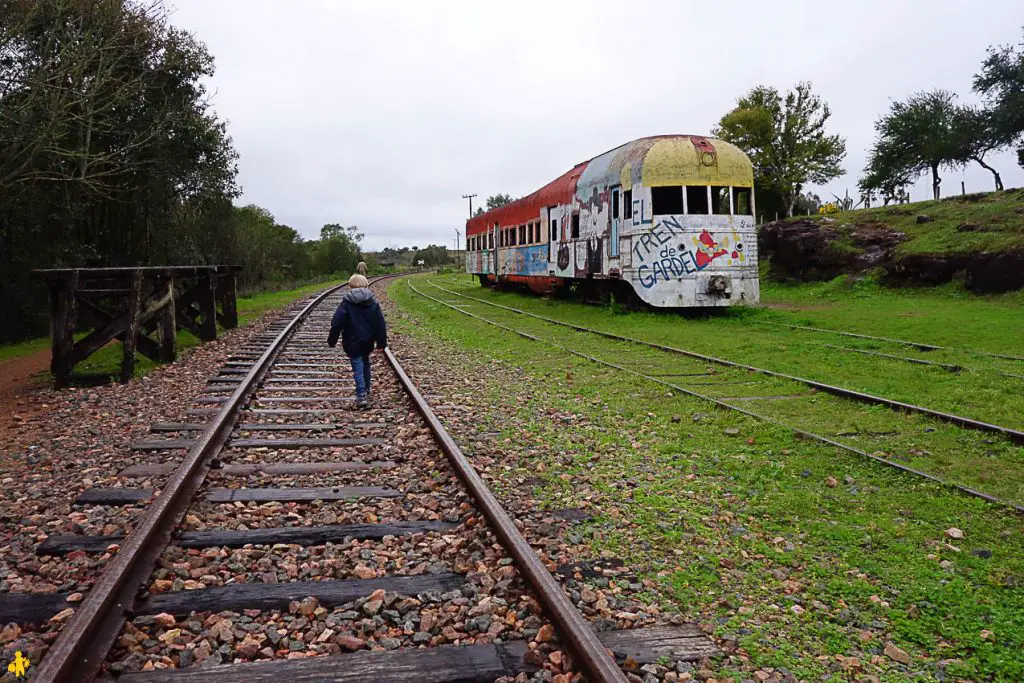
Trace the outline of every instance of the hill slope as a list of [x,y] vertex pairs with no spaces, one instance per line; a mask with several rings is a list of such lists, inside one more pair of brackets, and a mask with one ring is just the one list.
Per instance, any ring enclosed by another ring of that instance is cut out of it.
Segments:
[[777,280],[828,280],[844,273],[862,273],[874,270],[880,271],[883,282],[893,285],[938,285],[963,276],[967,289],[980,293],[1004,292],[1024,288],[1024,187],[1001,192],[972,194],[932,201],[860,210],[824,216],[799,217],[770,223],[759,227],[759,248],[766,278]]

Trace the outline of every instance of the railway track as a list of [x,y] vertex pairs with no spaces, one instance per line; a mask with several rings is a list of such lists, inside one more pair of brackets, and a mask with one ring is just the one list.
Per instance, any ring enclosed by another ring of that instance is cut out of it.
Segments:
[[707,355],[668,345],[655,343],[573,324],[453,291],[430,282],[431,286],[446,293],[556,325],[614,340],[628,342],[714,364],[755,373],[762,375],[800,383],[816,390],[860,402],[879,405],[903,412],[921,415],[966,428],[1003,435],[1017,444],[1024,445],[1024,431],[971,418],[891,399],[835,385]]
[[[133,451],[153,458],[122,470],[123,487],[84,490],[75,506],[141,506],[128,536],[51,535],[37,548],[40,555],[95,554],[110,560],[31,675],[39,681],[78,681],[115,673],[125,680],[358,680],[449,681],[526,680],[531,674],[581,671],[592,681],[626,681],[620,662],[697,661],[718,651],[692,624],[596,632],[482,481],[390,350],[374,356],[374,392],[370,410],[355,412],[346,359],[325,345],[326,329],[344,287],[335,287],[291,310],[236,353],[207,384],[182,422],[152,424],[153,437],[132,444]],[[69,595],[0,595],[0,617],[6,622],[37,623],[67,612]]]
[[[708,377],[707,370],[691,373],[669,373],[661,376],[628,367],[620,362],[611,362],[574,348],[498,322],[422,291],[409,281],[409,286],[417,294],[465,315],[529,339],[552,346],[568,353],[672,389],[681,393],[712,402],[723,408],[789,429],[803,436],[900,470],[1024,513],[1024,505],[949,480],[862,449],[818,432],[798,427],[770,416],[741,407],[738,403],[753,400],[806,398],[802,396],[743,396],[728,398],[718,397],[697,391],[677,381],[670,381],[667,377]],[[1024,443],[1024,432],[986,423],[847,389],[691,352],[686,350],[580,326],[457,292],[428,281],[431,287],[448,296],[502,310],[550,325],[571,329],[575,332],[645,347],[655,350],[779,379],[798,382],[817,390],[862,402],[885,406],[902,412],[915,413],[928,418],[941,420],[962,427],[1001,434],[1016,443]],[[728,382],[715,381],[708,384],[723,384]]]

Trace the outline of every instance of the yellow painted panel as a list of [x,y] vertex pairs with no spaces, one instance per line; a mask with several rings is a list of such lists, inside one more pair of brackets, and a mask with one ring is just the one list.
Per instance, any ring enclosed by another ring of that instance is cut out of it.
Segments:
[[632,165],[628,161],[622,168],[620,172],[620,184],[623,190],[632,190],[633,185],[632,178]]
[[701,155],[689,137],[678,137],[660,140],[653,145],[644,158],[642,169],[642,183],[646,186],[711,185],[753,187],[752,165],[748,157],[737,147],[720,139],[704,138],[714,147],[715,155]]

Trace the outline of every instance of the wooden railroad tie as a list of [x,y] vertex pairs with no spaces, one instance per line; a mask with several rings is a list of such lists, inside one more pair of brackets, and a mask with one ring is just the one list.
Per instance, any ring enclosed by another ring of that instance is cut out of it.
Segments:
[[[389,498],[402,497],[402,493],[394,489],[378,487],[315,487],[311,488],[213,488],[206,492],[204,500],[215,503],[240,502],[303,502],[359,499],[372,498]],[[73,501],[73,505],[128,505],[151,500],[156,490],[151,488],[91,488],[85,490]]]
[[[390,651],[369,651],[291,660],[283,659],[259,662],[125,674],[118,679],[129,683],[155,681],[206,681],[214,679],[230,683],[329,680],[341,683],[371,680],[400,680],[407,683],[443,683],[451,681],[462,683],[488,683],[496,679],[536,671],[539,667],[529,664],[524,656],[529,647],[525,640],[502,643],[442,646]],[[596,634],[601,643],[612,651],[620,665],[630,661],[638,665],[660,662],[698,661],[704,657],[720,654],[716,646],[694,625],[654,627],[600,632]]]
[[[212,471],[228,476],[247,476],[259,474],[274,475],[296,475],[317,474],[344,471],[359,471],[394,468],[398,465],[392,461],[383,460],[370,462],[352,461],[330,462],[280,463],[260,463],[226,464]],[[168,463],[131,465],[117,474],[120,478],[146,478],[171,474],[179,467],[179,463]]]
[[[291,439],[234,439],[228,443],[228,448],[263,448],[286,449],[348,447],[385,444],[387,440],[380,438],[347,438],[339,439],[323,438],[319,439],[309,438],[293,438]],[[190,439],[165,439],[161,440],[139,441],[131,444],[131,449],[138,451],[151,451],[185,449],[190,448],[196,444],[198,440]]]
[[[259,545],[289,544],[311,546],[339,542],[352,538],[363,540],[379,540],[387,536],[401,536],[421,533],[450,531],[459,525],[453,523],[432,521],[417,521],[380,524],[323,525],[312,527],[283,527],[237,531],[232,530],[194,531],[182,532],[171,543],[186,548],[228,547],[235,548],[250,544]],[[50,536],[37,547],[37,554],[62,556],[77,550],[94,553],[104,553],[110,545],[123,543],[126,537],[122,535],[96,536],[70,534]]]

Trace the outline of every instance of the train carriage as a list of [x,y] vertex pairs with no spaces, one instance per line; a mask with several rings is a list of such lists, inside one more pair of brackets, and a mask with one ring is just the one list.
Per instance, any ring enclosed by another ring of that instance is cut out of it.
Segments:
[[741,150],[722,140],[698,136],[673,135],[642,138],[625,144],[581,164],[535,192],[506,205],[475,216],[467,222],[466,270],[479,276],[482,283],[512,283],[525,285],[539,294],[574,288],[635,298],[655,307],[716,307],[759,302],[759,290],[751,162]]

